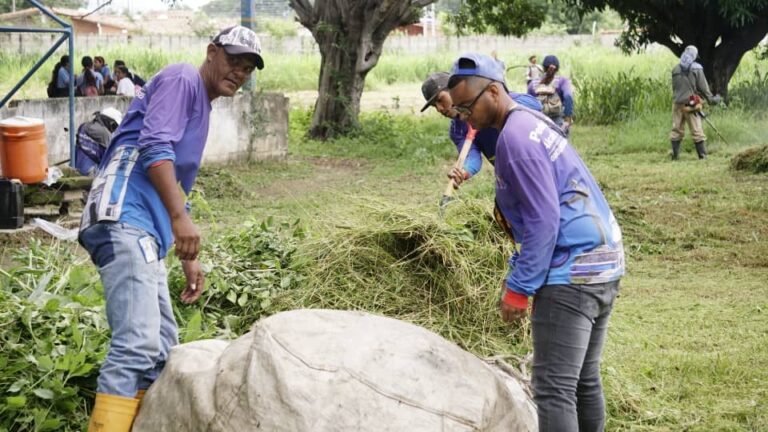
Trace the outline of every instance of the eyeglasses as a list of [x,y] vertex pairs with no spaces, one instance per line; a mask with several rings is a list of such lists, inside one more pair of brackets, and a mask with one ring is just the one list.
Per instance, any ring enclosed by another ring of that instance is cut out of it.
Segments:
[[471,116],[472,112],[472,108],[476,103],[479,99],[493,83],[495,81],[490,81],[478,94],[469,104],[453,105],[452,108],[457,114],[465,118]]
[[222,48],[222,52],[224,53],[228,66],[234,69],[243,71],[247,74],[251,74],[255,69],[255,65],[244,55],[231,55]]

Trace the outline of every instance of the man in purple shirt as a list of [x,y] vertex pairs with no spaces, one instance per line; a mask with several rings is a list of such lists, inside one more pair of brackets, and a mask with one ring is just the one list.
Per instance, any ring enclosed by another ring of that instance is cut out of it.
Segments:
[[532,327],[534,354],[532,382],[541,431],[600,431],[604,429],[605,412],[599,364],[609,318],[624,270],[624,256],[620,229],[597,183],[561,129],[547,116],[520,106],[510,98],[501,83],[503,79],[493,68],[493,59],[485,55],[470,53],[459,58],[454,64],[449,85],[454,110],[476,129],[492,127],[500,130],[496,146],[496,190],[497,218],[516,244],[516,251],[509,260],[509,271],[502,283],[500,310],[503,319],[509,323],[527,316],[528,297],[533,297]]
[[176,326],[170,300],[163,258],[174,244],[187,281],[180,298],[187,303],[197,301],[204,287],[204,276],[197,258],[200,248],[200,233],[188,213],[185,199],[194,184],[206,142],[212,101],[221,96],[233,96],[248,79],[255,68],[262,69],[264,65],[257,35],[247,28],[236,26],[221,31],[208,46],[204,63],[198,68],[188,64],[177,64],[166,67],[146,83],[133,100],[99,166],[83,214],[79,239],[98,268],[104,288],[107,318],[112,332],[111,346],[98,376],[96,402],[89,425],[89,431],[129,432],[144,392],[160,374],[172,346],[178,343]]

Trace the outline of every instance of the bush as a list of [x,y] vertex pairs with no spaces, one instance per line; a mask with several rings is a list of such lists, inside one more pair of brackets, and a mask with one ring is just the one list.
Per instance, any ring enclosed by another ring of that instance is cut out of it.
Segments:
[[729,94],[731,99],[730,106],[752,111],[765,111],[768,107],[768,70],[762,73],[756,66],[749,78],[732,84]]
[[289,134],[289,148],[293,148],[294,154],[325,157],[337,157],[374,160],[397,161],[398,167],[411,173],[429,172],[434,162],[456,157],[456,148],[448,137],[448,120],[436,114],[420,117],[410,115],[394,114],[386,111],[364,112],[360,114],[360,124],[358,130],[347,136],[325,141],[310,139],[304,137],[311,122],[311,111],[295,109],[291,111],[291,122]]
[[573,79],[576,95],[575,108],[577,119],[583,123],[600,125],[611,124],[628,120],[644,114],[670,110],[672,95],[670,83],[657,79],[637,76],[631,68],[628,72],[619,72],[615,75],[609,76],[593,76],[580,79]]

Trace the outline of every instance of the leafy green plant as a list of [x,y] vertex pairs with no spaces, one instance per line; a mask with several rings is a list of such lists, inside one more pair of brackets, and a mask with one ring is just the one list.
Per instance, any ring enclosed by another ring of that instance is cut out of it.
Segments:
[[[181,323],[185,323],[181,336],[185,342],[208,337],[235,337],[248,330],[255,321],[271,311],[272,300],[279,293],[296,287],[304,279],[299,271],[301,265],[295,259],[298,241],[304,238],[304,232],[298,221],[291,223],[276,223],[272,218],[260,222],[253,220],[246,221],[242,228],[213,241],[203,251],[201,255],[206,276],[206,290],[198,304],[186,306],[174,298]],[[172,265],[170,283],[172,291],[184,290],[185,278],[176,260]]]
[[5,396],[0,401],[0,430],[31,431],[62,430],[83,431],[87,416],[87,408],[92,400],[98,368],[106,353],[109,331],[104,314],[97,275],[93,267],[74,255],[71,249],[57,243],[50,247],[44,246],[38,241],[33,241],[27,251],[14,257],[20,265],[0,273],[0,344],[3,348],[0,359],[0,388]]
[[[19,250],[13,257],[15,264],[0,272],[0,379],[0,431],[80,431],[85,429],[94,396],[98,371],[108,349],[110,332],[104,311],[101,283],[95,268],[84,254],[70,244],[55,243],[48,245],[34,239],[27,248]],[[171,260],[170,273],[172,296],[183,342],[209,337],[236,337],[263,315],[271,312],[273,298],[280,293],[295,288],[303,279],[295,256],[296,244],[305,235],[298,223],[278,224],[269,219],[262,222],[247,221],[241,229],[212,240],[203,255],[206,269],[208,287],[200,301],[193,305],[182,305],[176,293],[183,288],[184,280],[178,261]]]

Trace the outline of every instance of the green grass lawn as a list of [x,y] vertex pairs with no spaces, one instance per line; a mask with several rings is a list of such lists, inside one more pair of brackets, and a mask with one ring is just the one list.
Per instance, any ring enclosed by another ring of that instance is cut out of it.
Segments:
[[[628,269],[613,318],[603,366],[609,413],[608,430],[667,431],[756,431],[768,429],[768,196],[768,176],[734,173],[727,168],[731,156],[745,146],[758,143],[766,128],[744,129],[730,134],[730,146],[711,138],[712,153],[707,161],[697,161],[689,141],[682,161],[674,163],[667,159],[666,118],[661,115],[621,125],[602,127],[579,126],[574,132],[574,142],[602,186],[622,226],[628,255]],[[350,221],[367,206],[406,208],[416,213],[436,212],[445,172],[454,154],[445,134],[446,122],[434,116],[395,119],[392,137],[379,136],[383,114],[376,114],[367,120],[364,136],[376,138],[368,142],[353,138],[324,144],[303,139],[298,128],[293,131],[291,164],[257,164],[230,168],[242,184],[263,184],[268,191],[283,190],[267,202],[255,200],[248,206],[226,197],[208,200],[219,216],[253,214],[302,219],[319,235],[331,235],[338,230],[331,221]],[[491,201],[493,192],[493,175],[488,167],[459,193],[462,198]],[[493,345],[507,351],[520,353],[530,349],[526,338],[510,338],[508,344]],[[723,129],[737,131],[738,114],[721,118]],[[381,311],[381,306],[355,300],[350,292],[350,305]],[[435,157],[421,160],[422,153]],[[251,192],[262,196],[258,187]]]
[[[763,118],[748,118],[737,113],[722,113],[718,119],[729,137],[729,145],[712,138],[710,159],[698,162],[688,140],[681,162],[670,162],[667,155],[667,114],[660,114],[613,126],[575,126],[573,141],[604,190],[624,231],[628,268],[612,320],[602,368],[608,405],[608,431],[768,431],[768,188],[768,175],[748,175],[729,171],[730,157],[744,147],[760,144],[768,129]],[[267,314],[293,307],[338,307],[370,310],[422,324],[478,354],[523,354],[531,350],[527,325],[512,328],[501,323],[495,309],[498,282],[505,272],[504,249],[488,218],[493,198],[493,173],[489,166],[462,188],[444,219],[437,214],[438,203],[455,150],[447,137],[447,121],[436,115],[408,116],[378,112],[364,115],[359,135],[324,143],[303,138],[309,115],[296,110],[291,113],[290,154],[288,161],[204,167],[198,182],[194,209],[207,243],[240,228],[245,220],[273,218],[277,223],[299,221],[306,235],[297,241],[297,254],[312,257],[301,265],[302,282],[260,309]],[[431,256],[397,260],[396,247],[387,244],[386,230],[406,224],[412,232],[435,236],[424,240],[436,252],[445,251],[444,272],[429,273]],[[220,323],[220,313],[201,306],[179,312],[183,338],[206,333],[207,320]],[[77,289],[96,274],[80,254],[61,265],[70,266],[77,277],[56,289]],[[367,234],[380,243],[353,245]],[[0,310],[0,325],[14,317]],[[0,376],[0,385],[10,385],[14,378]],[[14,411],[0,406],[0,417]],[[457,287],[447,290],[455,274]],[[204,324],[193,318],[201,310]],[[75,423],[62,428],[77,430]],[[71,251],[76,246],[56,246]],[[59,261],[68,255],[56,252]]]

